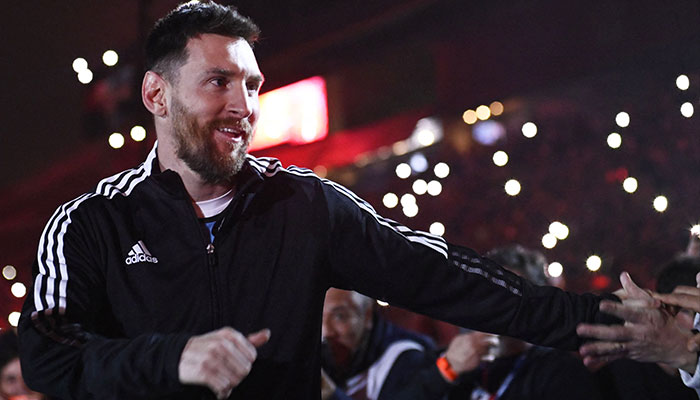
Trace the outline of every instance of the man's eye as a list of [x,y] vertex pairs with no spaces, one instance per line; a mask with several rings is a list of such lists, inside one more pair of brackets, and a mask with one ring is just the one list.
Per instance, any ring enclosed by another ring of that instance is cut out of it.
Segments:
[[256,91],[256,93],[259,89],[259,84],[257,83],[248,83],[247,85],[247,89],[250,91]]
[[214,78],[209,81],[216,86],[225,86],[226,84],[226,80],[223,78]]

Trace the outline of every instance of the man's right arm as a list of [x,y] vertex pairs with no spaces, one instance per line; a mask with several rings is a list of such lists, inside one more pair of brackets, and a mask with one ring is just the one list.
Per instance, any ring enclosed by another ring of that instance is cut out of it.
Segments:
[[267,341],[270,332],[263,331],[246,338],[229,327],[217,331],[199,336],[183,333],[147,333],[127,338],[124,329],[112,314],[107,297],[107,283],[99,255],[101,247],[84,213],[74,212],[64,222],[60,220],[64,206],[58,210],[47,226],[42,237],[34,269],[34,285],[25,302],[19,327],[20,353],[24,379],[34,390],[66,400],[81,398],[143,398],[183,391],[185,385],[205,386],[221,397],[247,375],[255,358],[255,347]]

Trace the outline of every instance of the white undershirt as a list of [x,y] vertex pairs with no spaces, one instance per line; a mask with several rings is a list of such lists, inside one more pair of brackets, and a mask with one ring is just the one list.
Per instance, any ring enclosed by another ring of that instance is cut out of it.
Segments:
[[232,200],[234,196],[233,189],[232,189],[222,195],[216,198],[197,202],[196,203],[204,218],[215,216],[222,212],[229,204]]

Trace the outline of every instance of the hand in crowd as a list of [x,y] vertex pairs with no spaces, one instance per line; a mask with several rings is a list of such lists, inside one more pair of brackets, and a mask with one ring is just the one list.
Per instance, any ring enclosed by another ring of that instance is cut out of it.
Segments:
[[219,399],[226,399],[235,387],[248,375],[257,356],[256,348],[261,346],[269,340],[270,330],[264,329],[245,337],[239,332],[229,327],[225,327],[218,330],[190,338],[182,353],[178,369],[180,382],[184,384],[202,385],[211,389]]
[[625,320],[623,325],[580,324],[576,332],[583,337],[599,339],[585,344],[579,349],[585,364],[590,367],[596,367],[618,358],[626,357],[640,362],[661,362],[673,367],[693,372],[697,363],[697,354],[688,350],[687,345],[692,338],[692,333],[689,328],[680,326],[667,307],[662,307],[659,295],[643,290],[635,284],[627,273],[623,273],[620,279],[623,286],[622,303],[602,300],[599,310]]
[[471,332],[458,335],[453,338],[449,345],[445,355],[450,366],[458,375],[467,372],[474,370],[480,363],[485,355],[488,354],[489,350],[494,344],[494,336],[483,332]]

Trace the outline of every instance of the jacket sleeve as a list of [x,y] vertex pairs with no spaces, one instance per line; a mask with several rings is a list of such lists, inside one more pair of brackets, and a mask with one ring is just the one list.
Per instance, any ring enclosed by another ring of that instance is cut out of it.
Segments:
[[552,287],[535,286],[468,248],[447,243],[441,238],[424,232],[414,231],[378,215],[370,205],[339,185],[327,184],[324,188],[327,202],[330,234],[329,247],[331,270],[330,286],[353,290],[397,306],[466,328],[517,337],[532,343],[572,350],[577,349],[582,340],[576,334],[575,329],[579,322],[612,322],[604,318],[597,308],[601,297],[590,294],[578,295]]
[[166,335],[152,334],[126,339],[119,326],[110,318],[109,305],[106,296],[106,286],[99,255],[101,246],[95,243],[94,234],[84,215],[75,211],[78,205],[74,201],[59,208],[49,222],[42,235],[34,268],[34,285],[25,301],[19,326],[20,354],[24,379],[32,389],[61,399],[120,398],[140,398],[173,391],[180,388],[177,369],[180,355],[188,339],[188,335],[172,334]]

